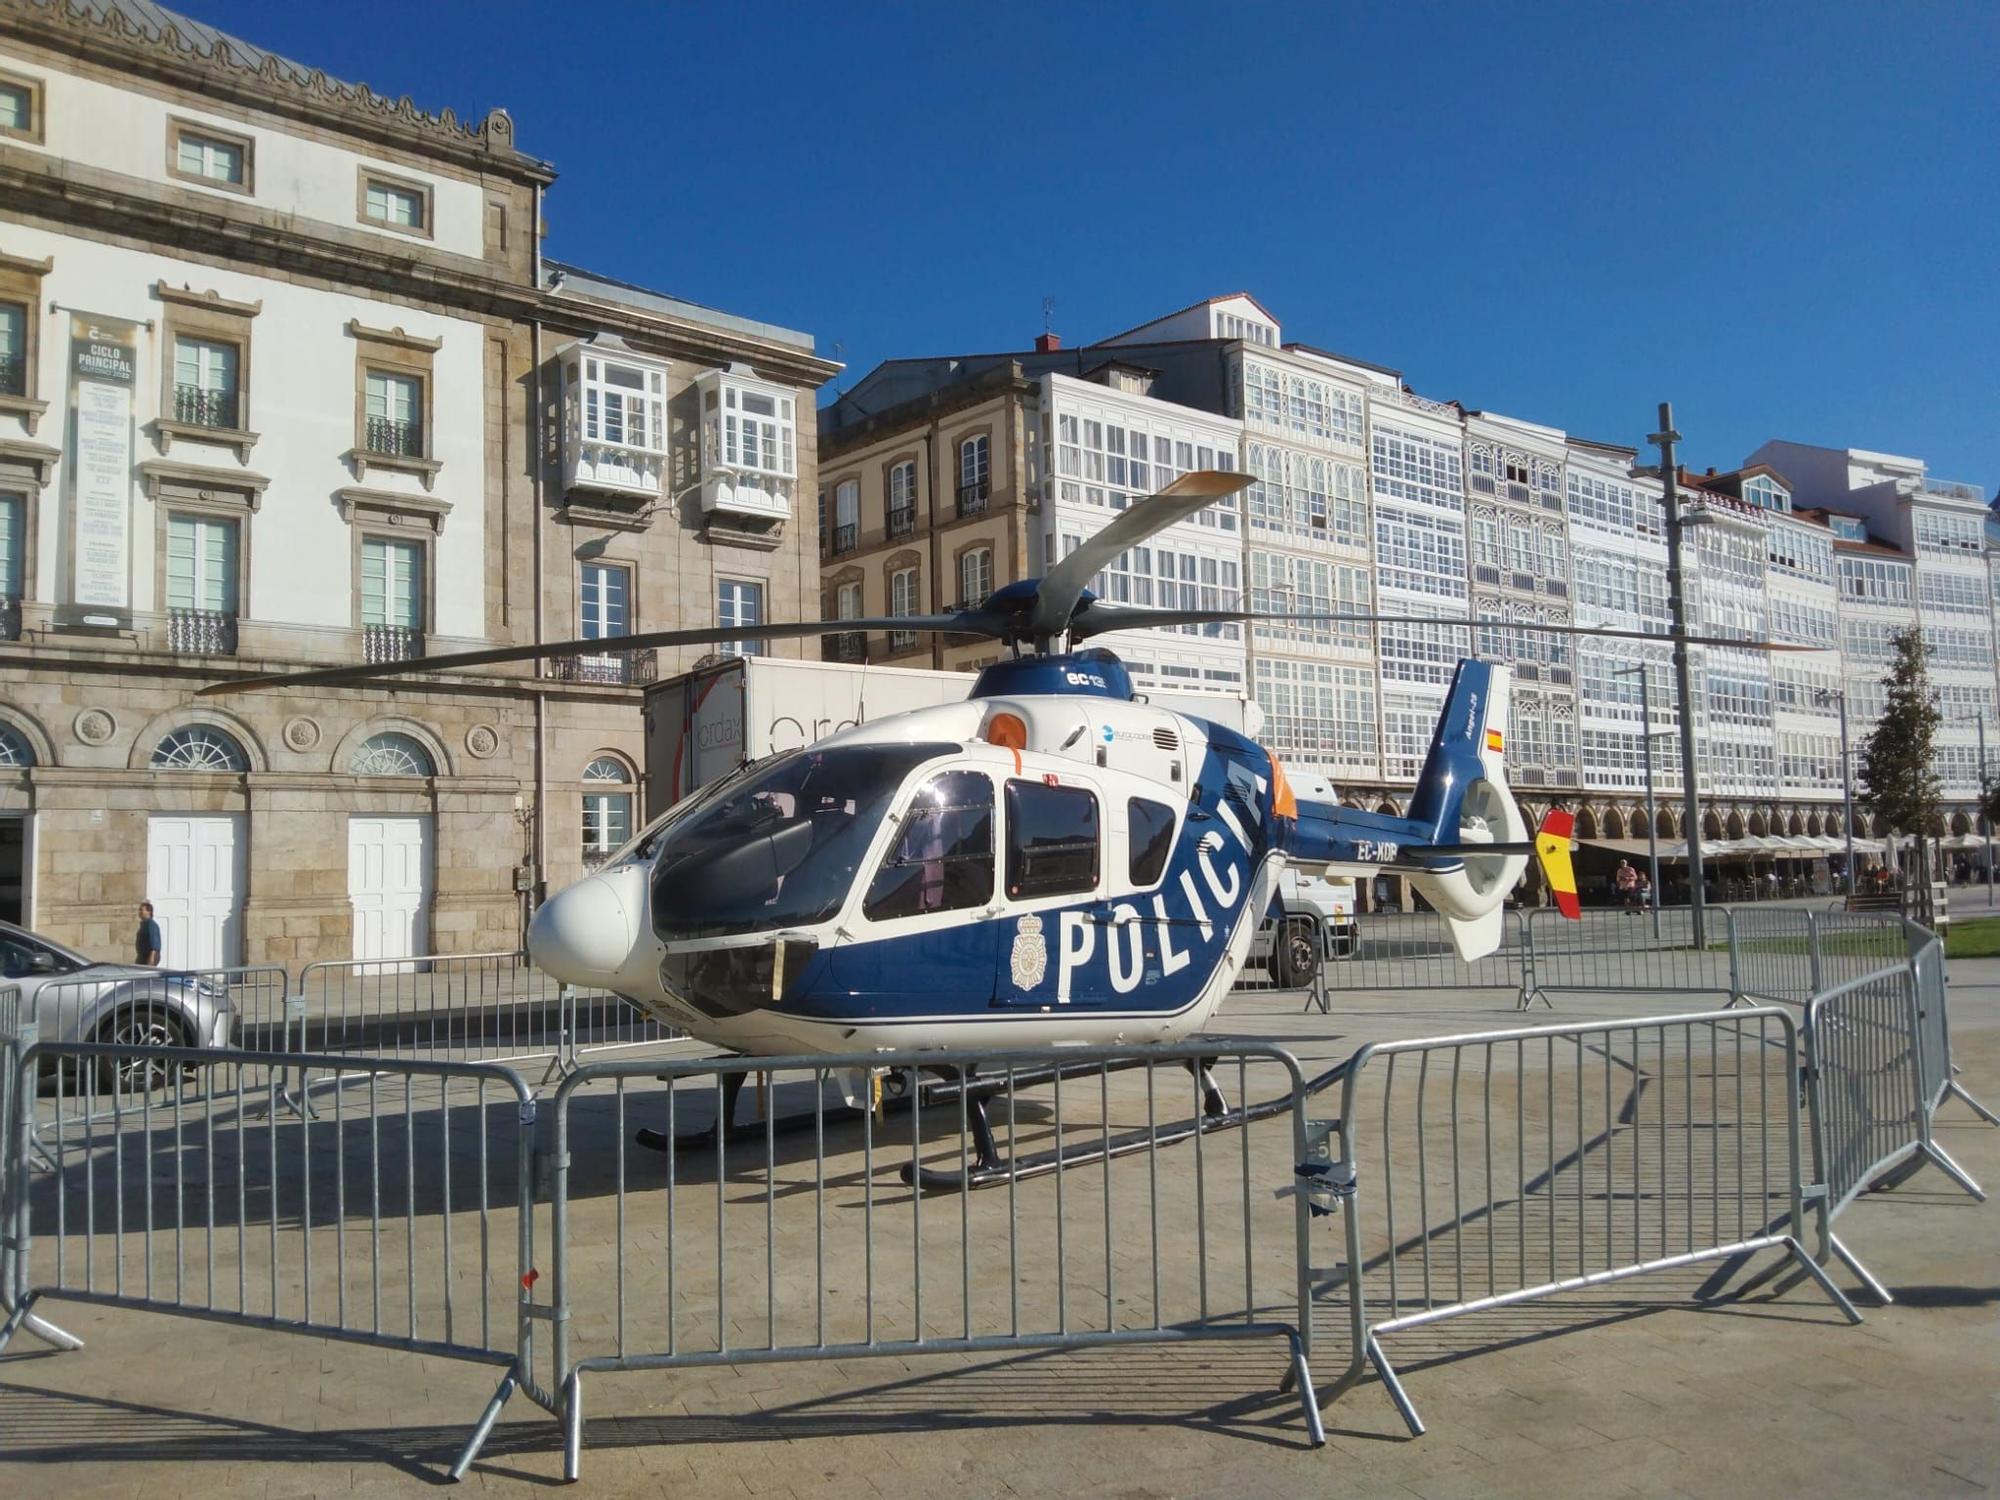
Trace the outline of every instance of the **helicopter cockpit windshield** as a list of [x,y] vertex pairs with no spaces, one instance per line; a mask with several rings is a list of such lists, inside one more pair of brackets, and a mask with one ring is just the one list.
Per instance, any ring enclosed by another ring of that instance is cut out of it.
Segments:
[[667,941],[747,933],[823,922],[835,916],[854,885],[863,859],[895,795],[915,768],[956,750],[951,744],[870,745],[794,751],[758,769],[708,806],[663,828],[653,875],[652,915],[656,934]]

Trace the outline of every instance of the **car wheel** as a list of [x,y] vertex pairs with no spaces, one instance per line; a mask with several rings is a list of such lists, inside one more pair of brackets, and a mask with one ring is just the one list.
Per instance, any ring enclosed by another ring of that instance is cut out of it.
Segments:
[[1303,988],[1310,985],[1317,971],[1319,960],[1315,942],[1315,924],[1305,919],[1291,918],[1283,923],[1274,946],[1272,961],[1274,977],[1283,988]]
[[[125,1006],[99,1024],[90,1040],[129,1049],[153,1049],[188,1046],[189,1040],[184,1023],[176,1015],[155,1005]],[[178,1066],[157,1056],[138,1056],[101,1059],[97,1081],[100,1090],[134,1093],[153,1093],[169,1086],[177,1074]]]

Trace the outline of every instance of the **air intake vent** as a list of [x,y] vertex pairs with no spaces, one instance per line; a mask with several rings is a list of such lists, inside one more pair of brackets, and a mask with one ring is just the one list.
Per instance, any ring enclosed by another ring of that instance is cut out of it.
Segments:
[[1156,728],[1152,734],[1153,741],[1157,749],[1168,752],[1176,752],[1180,748],[1178,737],[1173,730],[1166,728]]

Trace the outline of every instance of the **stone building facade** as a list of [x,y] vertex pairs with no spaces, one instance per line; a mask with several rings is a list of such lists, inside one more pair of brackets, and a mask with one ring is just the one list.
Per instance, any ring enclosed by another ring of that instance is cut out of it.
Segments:
[[[620,652],[615,637],[753,612],[804,614],[817,601],[816,525],[797,501],[814,483],[813,391],[831,372],[806,335],[730,317],[542,258],[542,203],[553,169],[519,150],[504,112],[467,126],[326,78],[149,5],[26,1],[0,8],[0,92],[25,128],[0,131],[0,891],[0,913],[105,958],[125,954],[141,898],[160,906],[170,963],[213,965],[513,949],[537,891],[573,878],[637,820],[642,682],[692,664],[699,651]],[[518,668],[197,698],[203,685],[302,665],[387,660],[575,636],[605,641],[591,653]]]

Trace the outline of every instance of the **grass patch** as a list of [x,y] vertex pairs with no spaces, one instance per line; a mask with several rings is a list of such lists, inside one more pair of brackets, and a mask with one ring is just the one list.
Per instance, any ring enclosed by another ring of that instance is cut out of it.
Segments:
[[1965,957],[1984,957],[2000,955],[2000,916],[1974,919],[1953,919],[1944,940],[1944,949],[1947,959]]

